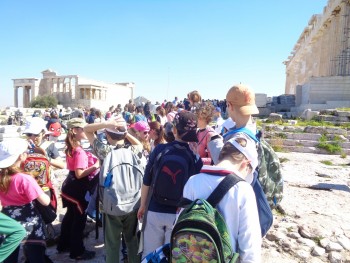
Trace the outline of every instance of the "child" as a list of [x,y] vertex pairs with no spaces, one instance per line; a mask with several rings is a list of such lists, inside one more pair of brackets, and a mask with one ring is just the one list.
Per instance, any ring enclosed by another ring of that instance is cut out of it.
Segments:
[[[46,156],[52,166],[61,169],[65,168],[65,165],[62,159],[60,158],[58,150],[53,142],[47,141],[45,138],[45,136],[50,133],[47,130],[45,122],[42,118],[38,117],[32,117],[26,124],[25,130],[23,132],[27,137],[28,141],[32,143],[35,150],[41,150],[40,154],[41,153]],[[39,151],[34,151],[37,152]]]
[[[119,154],[113,155],[115,158],[112,163],[117,164],[130,163],[133,151],[137,156],[141,156],[142,144],[138,140],[126,131],[126,124],[124,119],[120,116],[107,122],[90,124],[84,127],[86,135],[93,149],[101,161],[111,157],[110,152],[113,151],[119,151]],[[137,263],[141,261],[137,254],[138,246],[138,240],[136,235],[137,219],[136,213],[138,206],[136,206],[134,211],[120,216],[114,215],[107,209],[103,210],[104,224],[104,230],[106,257],[106,262],[109,263],[119,262],[119,252],[121,238],[120,238],[121,232],[125,241],[128,252],[128,262],[133,263]],[[108,145],[103,143],[97,139],[94,132],[100,129],[105,129],[106,136]],[[105,161],[102,166],[101,177],[106,173],[111,161]],[[131,177],[129,173],[120,173],[119,180],[124,180],[126,176]],[[129,147],[125,147],[126,139],[132,146]],[[139,168],[143,171],[142,163],[139,163]],[[112,187],[111,192],[117,190]],[[103,199],[103,193],[100,194],[101,198]]]
[[240,262],[261,262],[261,240],[258,212],[253,190],[249,184],[251,183],[251,174],[256,168],[258,161],[258,155],[255,149],[255,143],[242,136],[238,136],[227,141],[222,149],[219,156],[219,163],[215,166],[203,166],[201,173],[190,177],[184,188],[183,196],[188,199],[193,200],[200,198],[207,199],[212,192],[225,177],[232,173],[249,182],[243,181],[239,182],[229,190],[218,204],[217,208],[226,222],[230,236],[231,241],[231,245],[234,251],[240,253]]
[[212,136],[216,134],[214,130],[209,124],[212,120],[214,107],[210,104],[200,104],[196,109],[196,113],[198,120],[198,125],[197,136],[198,140],[197,147],[197,152],[205,165],[210,165],[212,161],[210,153],[208,149],[208,143],[210,140]]
[[[29,263],[45,263],[45,253],[46,247],[44,231],[44,223],[39,213],[33,204],[33,200],[38,200],[42,205],[46,206],[50,204],[50,199],[42,190],[33,177],[20,171],[21,163],[26,159],[28,147],[28,143],[22,139],[8,139],[0,143],[0,201],[3,206],[2,212],[6,215],[14,219],[24,226],[26,230],[26,236],[24,239],[24,253]],[[19,245],[6,260],[3,263],[13,263],[18,262]]]
[[158,144],[162,144],[166,143],[166,141],[164,135],[164,128],[158,121],[154,121],[149,123],[150,128],[149,135],[149,136],[151,140],[151,152]]
[[[174,122],[173,131],[175,138],[173,142],[165,144],[158,144],[151,153],[145,171],[141,193],[141,205],[138,211],[138,219],[142,221],[147,208],[147,218],[143,223],[145,224],[144,231],[144,246],[143,255],[145,256],[158,247],[167,243],[169,243],[173,224],[176,217],[177,206],[162,203],[154,198],[153,193],[150,189],[154,176],[153,169],[154,164],[167,159],[167,155],[173,155],[186,156],[186,160],[189,168],[188,175],[190,176],[199,172],[203,164],[200,158],[194,155],[191,150],[188,143],[197,141],[196,133],[197,125],[197,119],[196,115],[190,112],[184,110],[174,116]],[[189,178],[183,178],[184,174],[182,171],[185,168],[177,167],[175,168],[180,169],[175,174],[175,181],[185,181]],[[155,187],[168,189],[169,185],[159,184],[155,183]],[[147,205],[148,195],[152,195],[148,204]],[[161,153],[165,154],[158,159],[158,155]],[[164,153],[164,152],[167,148],[169,150]],[[168,174],[172,172],[169,169]],[[179,194],[181,195],[182,189]]]
[[[233,86],[227,93],[226,97],[227,105],[227,111],[229,116],[235,123],[235,127],[232,129],[237,129],[242,127],[246,127],[254,133],[252,134],[256,134],[256,126],[251,115],[260,113],[255,103],[255,94],[252,89],[247,86],[242,84],[238,84]],[[211,140],[208,145],[209,150],[214,164],[217,164],[219,154],[224,142],[221,140]],[[241,133],[249,140],[253,141],[247,134]],[[236,135],[234,135],[225,137],[225,141],[226,141]],[[215,135],[213,137],[212,139],[215,139]]]
[[67,168],[69,172],[68,176],[62,186],[62,194],[63,207],[67,207],[67,211],[62,221],[61,229],[61,233],[57,249],[59,252],[70,251],[70,258],[77,260],[88,260],[95,257],[95,252],[93,251],[86,250],[83,243],[83,233],[86,223],[87,216],[85,212],[88,204],[85,198],[87,191],[92,187],[89,179],[89,175],[95,172],[99,167],[99,161],[95,162],[93,165],[89,166],[88,155],[82,147],[81,142],[82,139],[87,139],[83,129],[86,123],[82,118],[73,118],[67,123],[68,133],[65,141],[66,143],[66,154]]
[[[3,262],[19,245],[22,240],[25,236],[26,232],[23,226],[14,220],[0,212],[0,235],[4,235],[5,236],[4,240],[0,241],[1,245],[0,246],[0,262]],[[0,211],[1,209],[1,203],[0,205]]]

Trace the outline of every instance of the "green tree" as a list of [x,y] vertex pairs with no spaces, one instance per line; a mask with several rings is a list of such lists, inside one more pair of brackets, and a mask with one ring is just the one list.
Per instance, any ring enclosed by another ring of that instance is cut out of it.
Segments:
[[45,95],[43,96],[38,96],[33,100],[31,101],[30,106],[30,107],[35,108],[49,108],[56,107],[58,103],[57,99],[54,97],[50,95]]

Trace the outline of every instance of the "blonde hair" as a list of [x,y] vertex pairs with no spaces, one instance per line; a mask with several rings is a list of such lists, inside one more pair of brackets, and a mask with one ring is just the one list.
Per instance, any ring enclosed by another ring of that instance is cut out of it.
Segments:
[[128,134],[129,133],[133,136],[137,138],[141,143],[143,147],[143,149],[147,151],[148,152],[152,151],[151,150],[151,147],[149,141],[144,140],[139,134],[141,133],[137,131],[134,127],[130,127],[128,130]]

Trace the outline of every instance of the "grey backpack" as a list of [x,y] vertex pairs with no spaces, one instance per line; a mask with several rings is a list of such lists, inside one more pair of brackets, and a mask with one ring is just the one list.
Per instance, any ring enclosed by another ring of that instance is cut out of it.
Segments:
[[100,184],[100,200],[102,204],[102,212],[110,215],[119,216],[125,215],[138,209],[140,205],[141,189],[143,182],[144,168],[140,164],[140,159],[131,149],[131,147],[125,148],[115,148],[108,153],[101,168],[99,186]]

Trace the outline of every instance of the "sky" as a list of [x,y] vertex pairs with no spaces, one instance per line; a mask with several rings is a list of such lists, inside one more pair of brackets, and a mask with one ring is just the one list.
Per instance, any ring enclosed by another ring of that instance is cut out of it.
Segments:
[[41,72],[47,69],[53,69],[59,75],[78,75],[86,78],[112,83],[135,82],[134,97],[143,96],[154,102],[173,99],[177,95],[181,100],[189,91],[198,90],[204,99],[224,99],[227,91],[235,83],[246,83],[257,93],[266,93],[269,97],[284,94],[285,82],[285,67],[284,63],[312,15],[321,13],[328,0],[218,0],[214,1],[202,0],[123,0],[73,0],[48,1],[40,0],[1,0],[0,8],[0,107],[14,105],[13,78],[42,78]]

